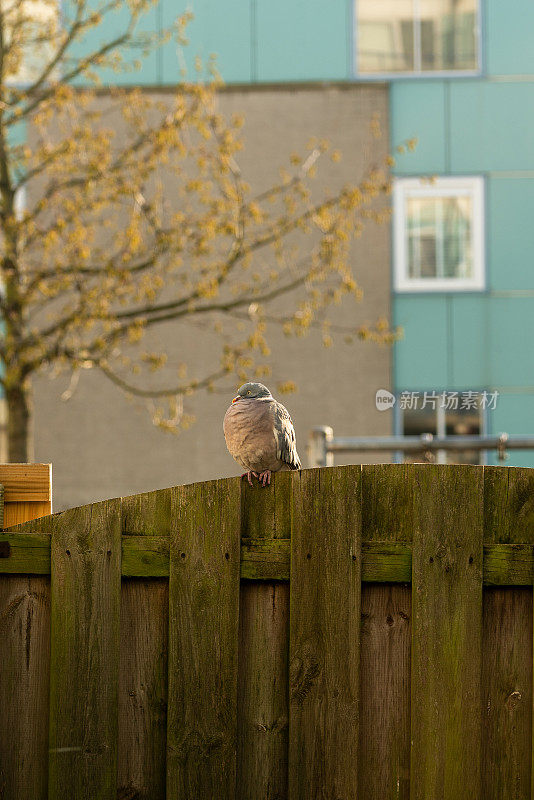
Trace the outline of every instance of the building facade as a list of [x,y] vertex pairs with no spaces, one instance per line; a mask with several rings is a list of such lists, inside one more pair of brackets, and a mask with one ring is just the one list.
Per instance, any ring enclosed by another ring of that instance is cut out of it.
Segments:
[[[403,140],[417,138],[415,151],[396,154],[392,231],[368,228],[355,255],[357,276],[365,292],[362,321],[388,316],[405,331],[394,352],[366,344],[322,352],[313,338],[297,343],[275,342],[274,361],[279,355],[301,391],[287,400],[295,420],[301,451],[310,427],[329,423],[339,435],[369,435],[430,431],[438,433],[487,432],[531,433],[534,404],[534,381],[531,331],[534,325],[534,272],[530,263],[534,198],[534,144],[530,121],[534,104],[534,52],[529,39],[534,10],[526,0],[519,0],[511,10],[496,0],[336,0],[327,6],[316,1],[203,0],[193,3],[187,48],[168,43],[145,60],[141,71],[120,78],[154,92],[176,85],[197,54],[206,62],[213,53],[226,86],[221,95],[223,110],[238,111],[246,116],[244,160],[258,186],[274,175],[284,156],[312,135],[329,137],[345,158],[329,181],[358,180],[362,165],[363,132],[376,111],[390,134],[377,142],[372,158],[381,157]],[[226,454],[219,427],[227,398],[214,395],[195,400],[198,425],[174,439],[153,428],[147,415],[89,372],[68,404],[59,405],[63,386],[42,376],[36,383],[36,458],[54,462],[57,509],[114,495],[237,473],[236,466]],[[146,22],[155,29],[166,27],[180,10],[169,0],[161,0]],[[391,389],[398,398],[393,411],[377,412],[373,396],[378,388]],[[534,453],[512,453],[508,464],[534,465]],[[59,406],[62,421],[53,422]],[[342,392],[330,392],[333,382]]]
[[[534,363],[532,341],[534,313],[534,271],[531,261],[534,201],[534,139],[531,132],[534,103],[534,52],[531,39],[534,8],[527,0],[520,0],[511,7],[496,0],[344,0],[325,5],[315,2],[261,3],[254,0],[219,4],[206,2],[195,4],[196,19],[191,26],[191,51],[216,52],[225,80],[253,84],[299,82],[388,82],[391,146],[417,137],[415,152],[399,154],[395,168],[394,219],[392,227],[391,282],[393,321],[404,329],[404,338],[395,346],[393,384],[397,399],[392,423],[396,433],[531,433],[534,410]],[[512,452],[508,464],[534,466],[534,452]],[[174,61],[169,53],[161,58],[161,74],[167,80]],[[224,17],[226,36],[219,37],[218,13]]]

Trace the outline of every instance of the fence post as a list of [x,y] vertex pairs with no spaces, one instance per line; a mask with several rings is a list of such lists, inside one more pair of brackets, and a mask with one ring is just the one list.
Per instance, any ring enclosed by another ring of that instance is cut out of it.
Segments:
[[[19,800],[32,800],[46,796],[47,777],[49,684],[48,676],[49,628],[49,578],[45,575],[12,574],[1,576],[0,587],[1,651],[0,658],[2,674],[0,681],[0,756],[1,763],[0,795]],[[0,464],[0,482],[3,492],[2,529],[51,514],[51,464]],[[41,528],[36,525],[32,530],[37,531]]]
[[333,429],[329,426],[321,426],[313,429],[310,434],[308,448],[308,458],[310,467],[317,467],[334,466],[334,461],[333,453],[328,452],[328,444],[333,440]]

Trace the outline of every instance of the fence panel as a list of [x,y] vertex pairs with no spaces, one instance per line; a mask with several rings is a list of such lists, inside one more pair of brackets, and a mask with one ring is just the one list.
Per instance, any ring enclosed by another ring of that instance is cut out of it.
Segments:
[[[360,757],[359,789],[362,797],[390,800],[408,800],[410,788],[410,688],[411,620],[411,592],[409,584],[369,583],[362,586]],[[407,465],[401,465],[393,472],[388,465],[364,465],[362,469],[362,538],[367,545],[386,541],[409,545],[412,539],[413,523],[413,469]]]
[[172,491],[169,592],[169,648],[167,798],[171,800],[210,798],[234,800],[236,785],[238,640],[239,589],[240,579],[240,524],[241,508],[240,479],[236,478],[180,487]]
[[[139,576],[148,571],[141,558],[146,558],[148,543],[141,552],[141,557],[135,565],[138,576],[123,579],[121,598],[121,628],[119,694],[118,800],[165,800],[166,787],[167,696],[168,652],[168,579],[161,577]],[[157,536],[167,542],[167,576],[168,572],[168,544],[170,529],[170,510],[171,490],[167,489],[123,498],[123,573],[128,564],[129,543],[134,542],[140,546]]]
[[361,467],[344,467],[327,470],[302,472],[294,483],[290,592],[290,710],[289,747],[289,800],[308,800],[312,797],[352,798],[357,796],[360,635],[361,543]]
[[115,800],[118,738],[118,691],[121,566],[121,500],[113,500],[75,509],[52,518],[51,565],[51,645],[50,678],[49,779],[49,800],[62,800],[67,797],[91,800]]
[[[529,800],[531,794],[532,688],[532,590],[528,587],[508,587],[487,587],[484,596],[483,675],[483,759],[482,785],[484,800]],[[484,471],[485,523],[484,544],[512,544],[519,541],[534,545],[534,470],[487,467]]]
[[[24,547],[24,539],[20,538],[20,549],[13,545],[10,558],[0,562],[12,574],[0,576],[0,640],[2,644],[0,680],[0,797],[4,800],[47,800],[48,722],[49,714],[50,588],[50,550],[48,541],[46,547],[31,548],[40,553],[39,574],[26,569],[27,551]],[[0,483],[4,488],[3,527],[7,528],[51,513],[51,466],[47,464],[0,464]],[[38,531],[42,528],[37,524],[34,529]]]
[[479,800],[481,792],[481,684],[483,513],[483,475],[481,469],[466,466],[416,465],[414,469],[414,519],[412,573],[412,669],[411,677],[412,725],[411,800]]
[[[287,798],[288,699],[287,693],[288,675],[289,588],[288,582],[266,580],[246,580],[242,584],[240,598],[240,632],[239,655],[237,792],[238,800],[254,800],[258,798]],[[270,491],[266,491],[258,484],[250,487],[247,482],[242,482],[242,507],[241,530],[242,541],[264,543],[266,549],[278,540],[289,541],[291,534],[291,494],[293,474],[287,472],[274,477]]]
[[527,800],[532,797],[534,469],[440,465],[368,465],[280,474],[264,489],[234,478],[160,491],[49,515],[0,535],[0,800],[55,800],[60,797],[124,800],[305,800],[368,798],[372,800]]

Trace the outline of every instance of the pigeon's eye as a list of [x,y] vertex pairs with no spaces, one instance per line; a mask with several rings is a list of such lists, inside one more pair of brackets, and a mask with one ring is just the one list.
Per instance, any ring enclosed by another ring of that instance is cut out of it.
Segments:
[[248,390],[247,393],[249,396],[251,394],[251,390]]

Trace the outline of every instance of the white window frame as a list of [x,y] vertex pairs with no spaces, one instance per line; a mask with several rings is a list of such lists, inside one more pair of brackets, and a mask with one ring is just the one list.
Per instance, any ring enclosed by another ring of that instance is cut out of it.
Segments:
[[450,76],[461,77],[479,76],[482,72],[482,50],[483,42],[482,31],[483,27],[482,18],[482,0],[477,0],[477,23],[475,32],[477,64],[473,69],[421,70],[421,44],[420,29],[416,24],[416,20],[420,19],[419,0],[412,0],[414,13],[412,20],[414,28],[414,68],[403,71],[360,71],[358,59],[358,6],[359,0],[353,0],[352,4],[353,22],[353,65],[354,75],[364,80],[390,80],[412,78],[424,78],[433,77],[438,78]]
[[[415,177],[395,179],[393,193],[394,283],[395,292],[450,292],[483,291],[485,286],[484,209],[484,179],[480,176],[448,177],[425,178]],[[472,201],[473,215],[471,226],[473,265],[473,275],[468,278],[411,278],[408,273],[408,240],[406,234],[406,199],[416,197],[445,197],[470,196]]]
[[[61,27],[61,4],[60,0],[55,3],[55,7],[50,6],[46,6],[39,8],[39,2],[34,0],[33,4],[35,7],[36,17],[37,21],[39,13],[43,14],[47,17],[56,16],[59,30]],[[12,76],[6,79],[6,85],[12,87],[27,87],[33,84],[39,74],[42,70],[37,70],[37,75],[22,77],[19,75]],[[13,0],[14,4],[20,5],[24,5],[25,0]],[[57,68],[55,69],[50,77],[57,77]],[[21,70],[24,73],[25,64]],[[46,57],[44,63],[47,64]]]

